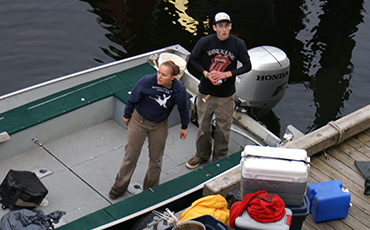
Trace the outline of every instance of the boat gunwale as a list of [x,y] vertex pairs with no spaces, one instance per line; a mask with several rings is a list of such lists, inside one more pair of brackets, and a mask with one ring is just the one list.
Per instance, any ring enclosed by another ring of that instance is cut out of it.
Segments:
[[[190,187],[183,191],[162,200],[162,201],[150,206],[117,219],[93,228],[91,228],[95,230],[106,229],[133,219],[141,216],[150,212],[151,211],[169,204],[177,200],[202,189],[203,189],[204,185],[205,184],[217,177],[223,176],[229,172],[234,170],[239,167],[240,156],[240,152],[236,152],[236,153],[212,163],[179,177],[171,180],[165,183],[158,185],[158,187],[166,186],[169,183],[176,183],[176,180],[181,180],[186,177],[190,175],[195,174],[195,176],[200,176],[196,173],[204,172],[207,179],[203,181],[195,186],[191,185]],[[74,229],[79,225],[75,226],[77,222],[83,221],[81,218],[59,227],[62,229],[66,228],[70,229]],[[113,204],[114,206],[123,205],[127,199],[136,199],[140,194],[136,195],[128,198],[117,203]],[[219,169],[227,168],[220,173],[215,175],[211,175],[212,167]],[[82,218],[88,218],[93,214],[111,207],[112,205],[104,208],[99,210]]]
[[[170,52],[178,54],[187,61],[188,61],[190,53],[186,49],[179,45],[173,45],[164,48],[148,52],[105,64],[63,76],[28,87],[0,96],[0,113],[13,109],[33,101],[53,94],[57,92],[65,90],[88,81],[92,81],[107,75],[137,66],[148,62],[148,58],[152,55],[164,52]],[[92,75],[96,75],[97,77],[91,78]],[[99,73],[104,71],[109,70],[104,73]],[[121,68],[122,66],[126,66],[126,68]],[[72,81],[76,79],[76,83]],[[61,83],[65,84],[61,87]],[[135,63],[135,64],[130,66],[129,65]],[[33,93],[31,97],[29,95]]]

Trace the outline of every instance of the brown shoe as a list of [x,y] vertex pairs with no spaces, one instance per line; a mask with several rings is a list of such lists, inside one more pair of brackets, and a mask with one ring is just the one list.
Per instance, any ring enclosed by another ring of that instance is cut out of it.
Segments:
[[201,163],[204,163],[200,161],[199,157],[195,156],[193,157],[186,163],[186,167],[190,169],[194,169],[198,167]]
[[116,199],[123,195],[125,193],[119,193],[112,189],[111,189],[109,193],[109,197],[112,199]]

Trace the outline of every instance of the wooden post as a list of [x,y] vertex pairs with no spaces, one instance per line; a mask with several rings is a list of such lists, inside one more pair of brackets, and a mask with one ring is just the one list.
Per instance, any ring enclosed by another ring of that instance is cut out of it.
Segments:
[[282,147],[288,148],[292,148],[305,149],[309,157],[328,148],[332,146],[340,144],[344,140],[349,138],[369,128],[370,126],[370,105],[369,105],[337,120],[333,124],[328,124],[296,140],[289,142]]

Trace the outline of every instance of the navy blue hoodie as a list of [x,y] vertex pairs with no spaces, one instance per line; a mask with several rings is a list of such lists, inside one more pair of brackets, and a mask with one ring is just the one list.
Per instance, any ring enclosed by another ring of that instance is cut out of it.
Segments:
[[157,73],[146,75],[137,82],[128,99],[124,112],[124,118],[130,119],[135,107],[140,115],[146,120],[154,122],[162,122],[168,118],[175,104],[177,104],[181,119],[181,129],[187,129],[190,120],[189,115],[188,97],[187,96],[186,87],[176,79],[173,80],[171,90],[157,84]]

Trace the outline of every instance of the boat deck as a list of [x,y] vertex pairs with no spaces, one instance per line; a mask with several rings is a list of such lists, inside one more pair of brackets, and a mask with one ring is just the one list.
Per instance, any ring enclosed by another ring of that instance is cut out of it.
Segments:
[[370,201],[369,196],[364,195],[364,184],[365,180],[363,176],[357,168],[354,161],[370,161],[370,128],[364,131],[350,138],[349,138],[339,145],[331,147],[326,150],[326,157],[324,153],[320,153],[311,157],[311,169],[308,183],[314,183],[335,180],[340,180],[342,183],[344,188],[348,189],[351,195],[351,200],[352,206],[349,210],[349,214],[346,218],[318,223],[315,222],[310,213],[303,224],[302,229],[321,229],[370,229]]
[[[67,211],[60,224],[72,221],[124,199],[139,191],[130,185],[130,194],[128,191],[124,196],[116,200],[111,200],[108,196],[109,190],[114,181],[115,176],[122,160],[124,152],[126,129],[113,120],[113,118],[81,131],[44,145],[29,152],[0,161],[0,175],[5,175],[9,169],[22,170],[32,170],[47,169],[51,174],[41,179],[45,186],[50,189],[46,199],[50,203],[46,206],[37,207],[47,214],[56,210]],[[343,188],[348,188],[351,194],[351,200],[352,206],[349,210],[349,216],[343,219],[316,223],[310,213],[303,224],[302,229],[370,229],[370,217],[369,212],[370,202],[369,197],[363,194],[365,180],[354,163],[355,160],[364,161],[370,161],[370,128],[346,140],[342,144],[328,148],[324,153],[317,154],[311,157],[311,167],[309,183],[313,183],[339,179],[343,183]],[[189,135],[186,140],[179,140],[179,124],[170,128],[164,159],[161,183],[165,182],[191,171],[183,165],[194,154],[195,148],[194,143],[195,135]],[[148,160],[146,144],[144,145],[137,169],[132,178],[132,185],[141,185],[145,173]],[[189,131],[194,134],[198,128],[190,123]],[[0,210],[0,217],[10,210]],[[170,154],[175,151],[181,151],[181,154]]]
[[[41,169],[47,169],[46,176],[41,178],[42,182],[49,191],[46,197],[48,203],[45,207],[43,202],[37,209],[42,210],[46,215],[57,210],[65,211],[66,215],[62,217],[61,225],[118,202],[141,191],[133,185],[141,186],[147,169],[148,161],[148,151],[147,144],[144,144],[138,165],[132,178],[129,190],[121,197],[115,200],[110,199],[108,195],[110,189],[114,182],[115,177],[123,158],[127,134],[126,129],[114,120],[111,119],[44,145],[40,139],[41,146],[19,155],[0,161],[0,174],[4,177],[10,169],[33,171],[37,173]],[[170,128],[163,161],[163,169],[161,175],[161,184],[191,171],[185,167],[185,162],[194,155],[195,151],[194,143],[197,129],[196,125],[190,124],[188,137],[184,140],[179,139],[181,125],[176,125]],[[0,217],[9,212],[9,208],[5,210],[0,209]],[[173,154],[175,150],[182,154]]]

